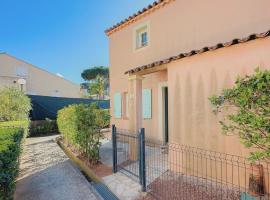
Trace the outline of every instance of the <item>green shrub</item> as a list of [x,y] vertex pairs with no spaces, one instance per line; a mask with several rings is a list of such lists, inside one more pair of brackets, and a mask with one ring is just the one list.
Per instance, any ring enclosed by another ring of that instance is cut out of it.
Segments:
[[108,126],[110,117],[108,110],[103,110],[98,108],[96,104],[87,105],[83,104],[76,105],[71,105],[63,109],[58,112],[57,123],[59,131],[63,136],[64,140],[68,145],[72,145],[78,149],[83,155],[87,156],[88,160],[93,163],[97,163],[99,156],[100,139],[102,138],[101,129]]
[[23,137],[23,129],[19,128],[0,128],[0,200],[5,200],[12,199],[15,186],[15,180],[18,174],[19,168],[19,157],[21,150],[21,141]]
[[5,88],[0,91],[0,103],[1,101],[0,108],[0,121],[23,121],[28,120],[29,112],[31,108],[31,102],[29,98],[22,92],[19,90],[15,88]]
[[237,79],[233,88],[223,90],[220,96],[215,95],[209,98],[214,108],[214,112],[224,114],[223,119],[220,123],[224,134],[228,135],[232,134],[236,134],[244,145],[252,150],[250,154],[250,159],[254,162],[258,160],[270,160],[270,122],[269,118],[270,114],[270,70],[262,70],[257,69],[253,75],[242,77]]
[[34,121],[32,122],[30,127],[29,136],[32,137],[46,135],[56,133],[58,133],[58,128],[55,120],[45,119],[47,120],[39,121]]
[[0,128],[20,128],[24,129],[24,136],[27,136],[29,131],[29,125],[30,121],[26,120],[24,121],[10,121],[0,122]]

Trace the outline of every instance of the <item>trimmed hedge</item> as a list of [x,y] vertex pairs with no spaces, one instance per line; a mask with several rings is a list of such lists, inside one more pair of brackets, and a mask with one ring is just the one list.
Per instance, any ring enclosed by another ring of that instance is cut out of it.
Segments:
[[28,136],[29,130],[29,125],[30,121],[26,120],[22,121],[8,121],[0,122],[0,128],[20,128],[24,129],[24,136]]
[[21,128],[0,128],[0,200],[6,200],[13,199],[13,194],[15,187],[15,180],[18,174],[19,170],[19,157],[21,150],[21,143],[24,133],[23,129]]
[[31,109],[31,100],[21,91],[16,88],[12,87],[5,87],[0,90],[0,103],[1,101],[0,108],[0,121],[20,121],[27,120]]
[[110,118],[108,110],[104,110],[99,108],[96,104],[86,105],[88,104],[78,104],[76,105],[71,105],[60,110],[58,113],[57,123],[59,131],[62,135],[65,143],[74,147],[83,155],[87,157],[89,161],[93,163],[97,163],[99,159],[99,148],[101,144],[100,139],[104,136],[100,131],[104,128],[109,126]]

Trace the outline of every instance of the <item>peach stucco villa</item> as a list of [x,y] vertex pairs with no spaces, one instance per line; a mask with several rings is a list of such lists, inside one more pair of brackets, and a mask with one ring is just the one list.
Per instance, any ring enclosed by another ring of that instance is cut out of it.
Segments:
[[166,143],[177,143],[222,152],[245,155],[245,151],[236,138],[223,136],[220,132],[217,117],[213,114],[208,97],[214,94],[220,93],[223,88],[232,86],[237,76],[253,73],[255,68],[270,68],[270,0],[228,0],[224,1],[206,0],[202,1],[194,0],[159,0],[105,31],[109,38],[110,52],[110,69],[111,105],[111,123],[120,128],[135,131],[144,126],[147,137]]

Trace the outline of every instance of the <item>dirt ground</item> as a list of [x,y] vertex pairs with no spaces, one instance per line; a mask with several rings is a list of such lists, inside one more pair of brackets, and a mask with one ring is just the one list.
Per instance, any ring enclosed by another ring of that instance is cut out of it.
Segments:
[[165,200],[221,200],[237,200],[241,199],[240,192],[237,188],[233,189],[217,183],[194,177],[183,175],[181,175],[168,171],[158,178],[148,186],[148,193],[145,197],[141,197],[139,200],[152,200],[156,199]]
[[84,156],[75,148],[69,144],[68,149],[72,151],[73,155],[77,157],[79,159],[84,162],[84,164],[88,166],[99,178],[103,178],[104,177],[112,174],[112,170],[111,166],[109,166],[105,164],[100,161],[96,164],[93,164]]
[[96,164],[92,164],[85,159],[84,157],[80,156],[77,157],[84,162],[99,178],[103,178],[104,177],[112,174],[112,168],[100,162]]

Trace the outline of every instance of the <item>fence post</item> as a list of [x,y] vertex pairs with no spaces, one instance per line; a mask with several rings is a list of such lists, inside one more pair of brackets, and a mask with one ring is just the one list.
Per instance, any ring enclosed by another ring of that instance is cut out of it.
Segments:
[[140,180],[140,182],[142,186],[142,191],[145,192],[146,192],[146,171],[145,154],[145,130],[146,129],[142,128],[140,130],[140,146],[139,144],[140,150],[140,177],[141,175]]
[[116,126],[114,125],[112,125],[112,142],[113,156],[112,154],[113,160],[113,173],[116,173],[117,171],[117,140],[116,136],[117,138],[116,131]]
[[139,158],[138,156],[139,160],[139,177],[140,185],[142,185],[142,157],[141,153],[142,155],[141,146],[141,129],[138,134],[138,152]]

